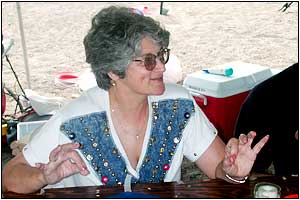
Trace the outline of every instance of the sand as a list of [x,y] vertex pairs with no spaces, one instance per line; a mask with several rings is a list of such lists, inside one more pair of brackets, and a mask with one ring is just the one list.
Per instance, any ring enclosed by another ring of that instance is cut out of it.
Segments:
[[[278,10],[285,4],[281,2],[170,2],[164,2],[164,8],[168,10],[168,16],[160,15],[160,2],[133,2],[129,3],[103,2],[84,3],[80,2],[21,2],[21,7],[24,30],[26,42],[30,74],[31,88],[42,96],[73,98],[79,94],[78,86],[65,89],[58,87],[54,84],[55,77],[58,73],[67,71],[80,74],[90,67],[85,62],[85,55],[82,40],[90,26],[90,18],[102,8],[112,4],[136,7],[148,6],[147,14],[160,21],[171,33],[170,49],[179,58],[183,72],[183,78],[188,73],[199,70],[205,67],[211,67],[233,61],[239,60],[273,68],[284,68],[298,61],[298,3],[294,3],[284,13]],[[14,39],[14,44],[9,53],[9,57],[23,87],[28,88],[25,72],[16,6],[15,2],[2,2],[2,29],[4,36]],[[4,60],[2,78],[5,85],[19,93],[20,91],[8,65]],[[8,97],[7,114],[12,112],[15,104]]]
[[[82,40],[90,26],[90,18],[101,9],[109,5],[124,5],[134,7],[148,6],[147,15],[151,16],[162,23],[171,33],[170,47],[173,54],[179,58],[183,71],[183,78],[187,74],[198,70],[238,60],[274,68],[285,68],[298,61],[298,2],[294,3],[284,13],[278,10],[285,4],[281,2],[164,2],[164,8],[169,10],[167,15],[160,15],[160,2],[126,2],[122,3],[108,2],[21,2],[21,6],[30,73],[31,89],[44,96],[51,97],[64,97],[68,99],[74,98],[80,94],[78,87],[60,88],[54,84],[55,76],[60,72],[72,72],[80,74],[90,67],[85,62],[85,54]],[[2,31],[5,37],[14,39],[14,44],[9,53],[9,57],[23,87],[28,88],[25,71],[16,6],[15,2],[2,2]],[[20,94],[20,91],[8,65],[4,60],[2,79],[5,85]],[[7,109],[5,114],[12,114],[16,103],[7,97]]]

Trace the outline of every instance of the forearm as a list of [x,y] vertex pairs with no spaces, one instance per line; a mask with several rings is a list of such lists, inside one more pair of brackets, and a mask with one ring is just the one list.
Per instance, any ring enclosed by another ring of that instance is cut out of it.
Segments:
[[2,188],[5,191],[10,191],[18,193],[30,193],[35,192],[42,188],[46,185],[46,182],[40,170],[38,169],[25,164],[20,164],[12,165],[11,166],[9,162],[8,165],[4,168],[3,173],[2,179],[3,183]]

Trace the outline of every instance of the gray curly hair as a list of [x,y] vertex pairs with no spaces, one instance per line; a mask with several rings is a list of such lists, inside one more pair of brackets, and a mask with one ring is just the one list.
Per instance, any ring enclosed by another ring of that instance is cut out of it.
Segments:
[[168,47],[170,33],[159,25],[160,23],[151,18],[135,13],[132,8],[111,6],[103,9],[93,17],[91,27],[84,39],[84,43],[86,55],[86,60],[91,66],[93,72],[96,78],[97,84],[101,89],[108,90],[111,86],[111,80],[107,73],[111,71],[121,78],[124,78],[126,74],[126,69],[132,58],[141,54],[140,44],[142,39],[146,36],[152,38],[155,43],[162,47]]

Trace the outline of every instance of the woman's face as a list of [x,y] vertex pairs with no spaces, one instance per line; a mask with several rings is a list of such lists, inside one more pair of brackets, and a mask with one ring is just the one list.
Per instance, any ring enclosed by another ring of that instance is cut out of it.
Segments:
[[[139,94],[148,95],[162,95],[165,90],[165,86],[163,80],[163,74],[165,71],[165,65],[160,61],[157,56],[156,60],[156,64],[155,68],[151,71],[149,71],[144,67],[144,62],[140,61],[131,61],[127,69],[125,78],[119,80],[126,86],[134,92]],[[145,54],[150,53],[156,55],[160,51],[160,47],[155,44],[149,37],[145,37],[141,43],[141,57],[135,58],[141,60]]]

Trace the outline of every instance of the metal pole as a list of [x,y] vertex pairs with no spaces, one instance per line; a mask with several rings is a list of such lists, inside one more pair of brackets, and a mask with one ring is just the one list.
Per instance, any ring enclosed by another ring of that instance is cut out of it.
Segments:
[[26,74],[28,88],[31,89],[30,77],[30,73],[28,65],[27,52],[25,40],[25,36],[24,33],[22,17],[20,3],[18,2],[16,2],[16,6],[18,15],[19,26],[21,38],[23,54],[24,61]]
[[161,2],[160,7],[160,15],[164,14],[162,13],[163,9],[163,2]]

